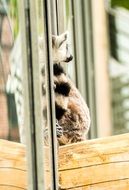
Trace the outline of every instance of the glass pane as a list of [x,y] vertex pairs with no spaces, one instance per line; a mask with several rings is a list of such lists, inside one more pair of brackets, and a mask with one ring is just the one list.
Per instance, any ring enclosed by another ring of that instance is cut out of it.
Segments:
[[22,124],[22,119],[24,118],[21,118],[22,112],[21,104],[23,103],[22,90],[22,72],[21,68],[22,66],[21,57],[20,36],[19,31],[18,12],[17,1],[0,1],[0,92],[1,90],[0,97],[0,125],[1,123],[0,132],[0,138],[2,138],[15,141],[19,141],[19,129],[18,129]]
[[[129,40],[128,24],[129,18],[129,12],[127,4],[128,5],[129,5],[128,1],[124,1],[126,2],[125,6],[124,4],[120,2],[112,1],[112,4],[113,8],[109,10],[108,14],[109,24],[109,36],[111,53],[110,66],[110,72],[111,94],[112,118],[113,134],[116,134],[127,133],[129,130],[129,80],[128,74],[129,66],[128,62]],[[117,10],[114,6],[116,3],[119,8]],[[125,9],[121,8],[123,7],[127,8]]]
[[[18,12],[18,0],[12,0],[8,1],[2,0],[0,2],[0,139],[1,160],[0,163],[0,172],[3,177],[0,181],[0,190],[6,190],[11,188],[20,189],[27,189],[27,175],[26,160],[26,156],[25,147],[19,143],[20,142],[24,143],[25,141],[24,125],[23,110],[23,88],[22,84],[23,78],[22,63],[22,56],[21,45],[22,43],[21,38],[19,21]],[[8,141],[2,141],[2,139],[10,140]],[[18,143],[10,142],[12,141],[19,142]],[[9,175],[8,180],[6,179]]]

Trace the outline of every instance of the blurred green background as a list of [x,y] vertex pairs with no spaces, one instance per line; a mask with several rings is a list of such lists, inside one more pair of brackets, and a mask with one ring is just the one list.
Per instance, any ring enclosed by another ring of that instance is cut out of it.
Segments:
[[113,7],[118,6],[123,7],[129,9],[129,0],[112,0],[111,3],[112,8]]

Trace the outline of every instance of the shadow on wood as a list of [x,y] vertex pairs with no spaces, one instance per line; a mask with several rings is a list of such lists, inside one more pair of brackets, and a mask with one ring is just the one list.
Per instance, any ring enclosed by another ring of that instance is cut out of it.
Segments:
[[[67,189],[82,190],[110,190],[108,189],[117,190],[129,190],[129,134],[125,134],[123,135],[114,136],[101,139],[90,140],[83,142],[60,147],[59,156],[59,182],[63,188]],[[25,152],[25,148],[23,145],[3,140],[0,140],[0,190],[12,190],[27,189],[27,174]]]

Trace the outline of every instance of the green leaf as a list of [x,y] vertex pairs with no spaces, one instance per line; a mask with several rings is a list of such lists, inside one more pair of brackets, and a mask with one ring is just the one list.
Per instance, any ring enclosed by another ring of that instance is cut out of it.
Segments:
[[113,7],[117,7],[115,6],[119,7],[123,7],[127,9],[129,9],[129,0],[111,0],[111,6]]

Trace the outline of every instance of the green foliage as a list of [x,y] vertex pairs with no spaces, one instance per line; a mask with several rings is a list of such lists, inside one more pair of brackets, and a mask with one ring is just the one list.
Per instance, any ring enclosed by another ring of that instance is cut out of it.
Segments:
[[111,6],[113,7],[117,6],[118,7],[123,7],[127,9],[129,9],[129,0],[111,0]]
[[66,21],[67,23],[65,24],[68,24],[68,20],[70,15],[70,6],[69,8],[70,4],[69,6],[69,0],[67,0],[65,1],[66,9]]
[[12,0],[8,1],[9,3],[8,2],[9,10],[9,15],[11,19],[12,30],[13,32],[14,38],[17,36],[19,28],[19,24],[17,23],[19,23],[18,16],[18,0]]

